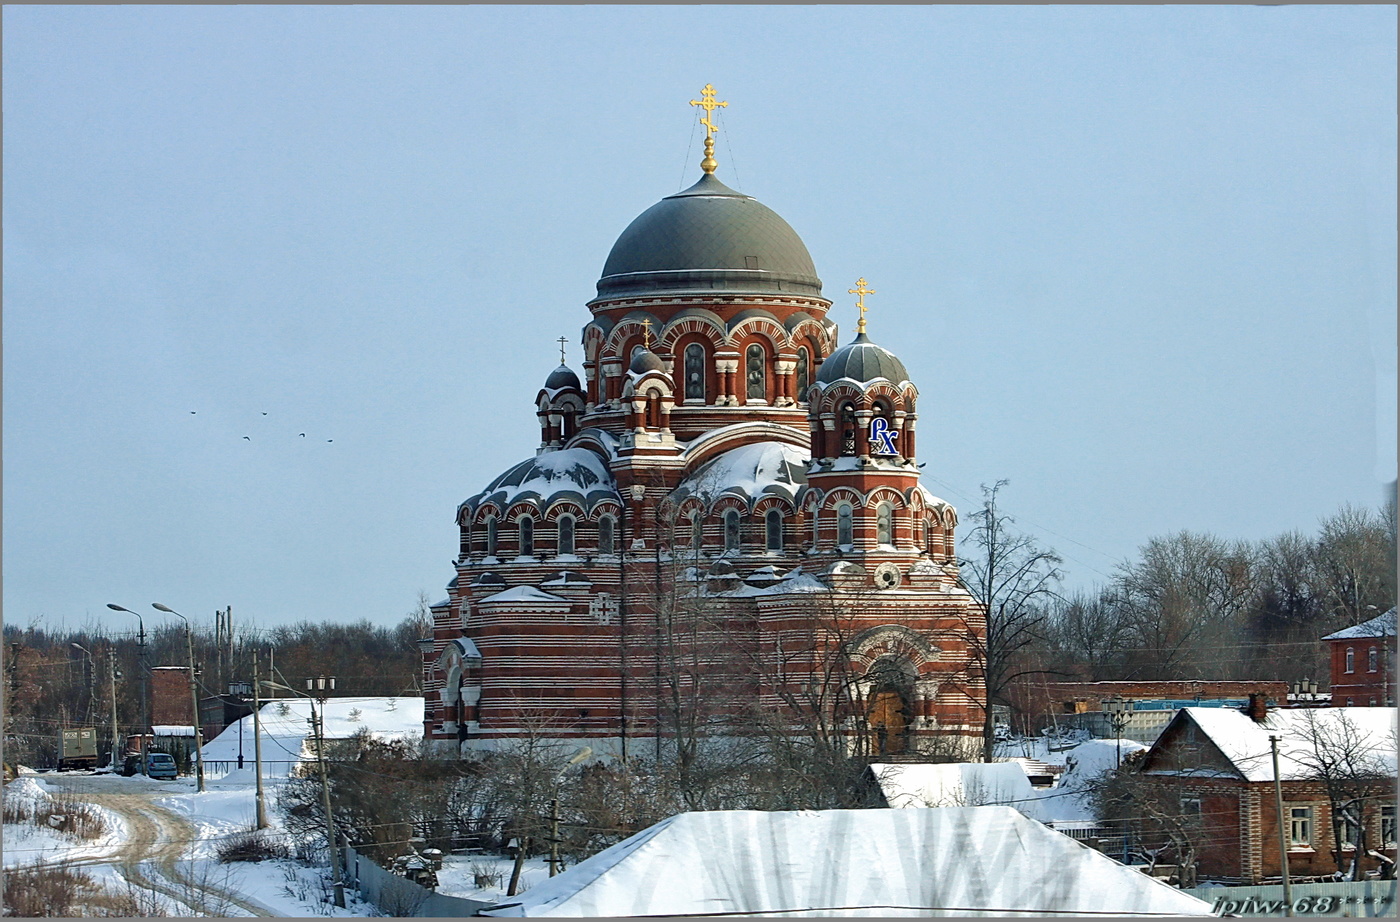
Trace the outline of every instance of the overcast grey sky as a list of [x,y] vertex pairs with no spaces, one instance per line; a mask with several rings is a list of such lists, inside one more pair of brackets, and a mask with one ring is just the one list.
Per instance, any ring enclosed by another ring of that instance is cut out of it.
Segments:
[[1345,503],[1375,506],[1396,468],[1396,11],[1394,7],[10,7],[4,8],[4,615],[9,622],[124,623],[105,602],[146,610],[154,600],[211,622],[213,609],[232,605],[237,621],[399,619],[423,589],[436,601],[453,571],[455,506],[539,443],[532,402],[566,334],[576,370],[587,301],[612,242],[637,213],[699,177],[696,110],[686,104],[710,81],[723,100],[719,177],[783,214],[809,247],[846,342],[854,331],[854,279],[868,278],[871,337],[899,353],[921,391],[919,448],[931,489],[968,514],[983,483],[1009,478],[1002,500],[1023,527],[1064,553],[1071,586],[1099,583],[1149,538],[1187,528],[1253,540],[1315,525]]

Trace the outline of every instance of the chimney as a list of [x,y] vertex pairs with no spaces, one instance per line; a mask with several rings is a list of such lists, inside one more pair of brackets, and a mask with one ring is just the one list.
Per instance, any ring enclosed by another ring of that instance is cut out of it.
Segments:
[[1266,700],[1266,694],[1261,692],[1250,692],[1248,698],[1248,704],[1244,713],[1257,723],[1263,723],[1267,717],[1268,711]]

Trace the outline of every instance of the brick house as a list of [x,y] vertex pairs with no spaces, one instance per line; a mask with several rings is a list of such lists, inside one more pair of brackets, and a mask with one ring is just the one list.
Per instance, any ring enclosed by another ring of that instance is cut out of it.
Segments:
[[1394,662],[1397,631],[1397,610],[1393,606],[1389,611],[1365,622],[1330,634],[1322,638],[1330,647],[1331,679],[1331,699],[1334,706],[1393,706],[1395,702],[1394,690],[1395,678]]
[[[1334,708],[1269,710],[1257,696],[1248,708],[1183,708],[1138,764],[1137,775],[1156,794],[1155,803],[1177,811],[1174,819],[1186,827],[1195,846],[1198,878],[1238,879],[1251,884],[1280,876],[1279,820],[1276,805],[1270,735],[1279,736],[1279,760],[1289,872],[1293,878],[1317,877],[1348,868],[1354,851],[1350,841],[1337,849],[1333,830],[1332,801],[1316,769],[1319,741],[1350,734],[1358,760],[1380,776],[1356,787],[1364,790],[1362,870],[1374,870],[1386,863],[1370,853],[1381,853],[1392,863],[1396,857],[1395,708]],[[1339,819],[1344,838],[1352,839],[1356,830]]]

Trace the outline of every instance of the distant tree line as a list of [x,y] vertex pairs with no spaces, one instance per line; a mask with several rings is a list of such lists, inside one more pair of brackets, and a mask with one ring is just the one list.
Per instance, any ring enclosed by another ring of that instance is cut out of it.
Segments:
[[[112,708],[109,666],[115,666],[118,727],[123,736],[137,733],[141,719],[141,665],[136,616],[113,611],[112,617],[75,628],[47,626],[38,620],[22,627],[9,622],[3,627],[5,699],[5,762],[47,767],[57,763],[57,734],[60,727],[93,726],[98,728],[99,750],[104,756],[109,746]],[[200,697],[226,693],[231,683],[251,683],[253,652],[259,651],[264,679],[271,663],[290,686],[300,688],[305,677],[336,675],[338,695],[393,696],[421,695],[421,655],[415,641],[431,634],[431,619],[423,597],[414,610],[391,625],[303,621],[269,628],[235,624],[230,636],[219,637],[214,615],[190,617]],[[142,615],[146,632],[145,667],[187,666],[189,654],[183,625],[153,611]]]

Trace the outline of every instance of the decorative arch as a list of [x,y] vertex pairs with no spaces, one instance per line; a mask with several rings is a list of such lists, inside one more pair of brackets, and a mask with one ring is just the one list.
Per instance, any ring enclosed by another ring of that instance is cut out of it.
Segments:
[[645,311],[632,311],[625,316],[609,331],[605,345],[606,354],[620,357],[626,364],[631,358],[623,350],[630,339],[642,340],[646,338],[647,328],[643,325],[642,320],[651,320],[651,337],[654,345],[658,334],[663,328],[662,322],[653,314]]
[[677,345],[682,337],[692,335],[704,339],[711,344],[711,354],[726,342],[727,334],[724,324],[718,315],[708,310],[697,308],[688,308],[675,315],[655,339],[659,348],[675,354]]
[[726,344],[732,347],[737,347],[747,339],[753,337],[761,337],[767,340],[771,352],[775,355],[790,343],[787,331],[780,325],[772,314],[765,311],[750,310],[742,312],[734,318],[727,332]]

